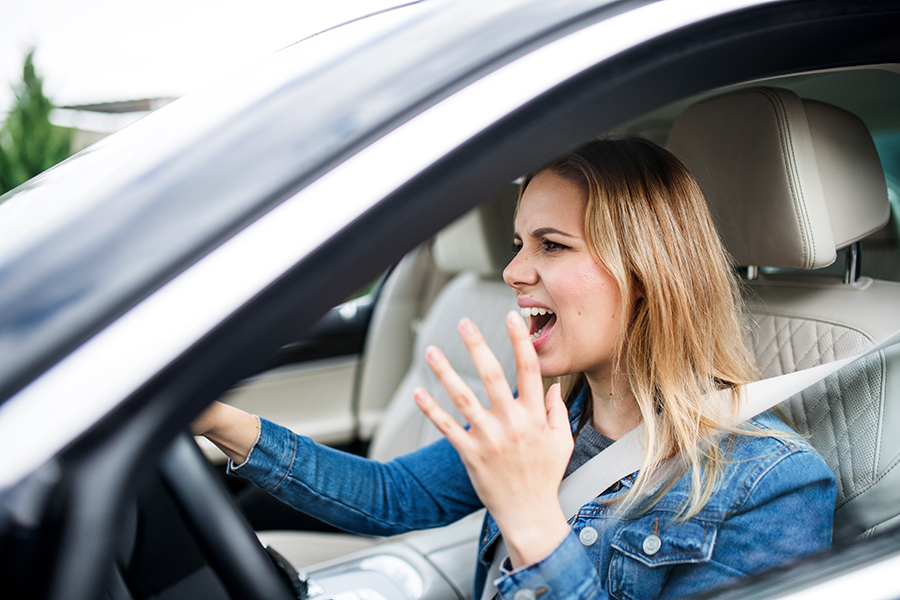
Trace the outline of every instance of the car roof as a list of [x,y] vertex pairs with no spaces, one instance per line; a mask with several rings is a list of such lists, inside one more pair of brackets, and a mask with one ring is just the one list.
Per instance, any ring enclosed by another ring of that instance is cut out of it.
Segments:
[[[537,44],[561,35],[587,13],[599,19],[610,2],[585,0],[548,3],[526,0],[487,3],[463,0],[454,2],[413,2],[326,32],[283,50],[270,60],[220,88],[177,101],[85,151],[11,193],[2,205],[4,240],[0,245],[0,354],[8,358],[0,363],[0,401],[210,250],[372,140],[500,64],[508,62]],[[38,227],[31,213],[41,212]]]
[[900,113],[893,108],[900,105],[900,67],[896,64],[875,64],[840,70],[829,69],[795,75],[786,75],[743,83],[725,88],[718,88],[685,98],[650,112],[621,127],[622,132],[639,132],[663,143],[677,116],[689,106],[706,98],[750,87],[772,86],[791,90],[802,98],[821,101],[844,109],[860,118],[873,135],[900,129]]

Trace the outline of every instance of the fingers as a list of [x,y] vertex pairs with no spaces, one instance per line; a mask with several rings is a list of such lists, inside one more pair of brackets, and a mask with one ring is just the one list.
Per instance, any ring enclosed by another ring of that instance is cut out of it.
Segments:
[[524,321],[520,314],[512,310],[507,316],[506,322],[508,332],[512,345],[517,367],[517,381],[520,400],[531,408],[543,407],[544,401],[544,393],[539,362]]
[[470,424],[474,425],[483,421],[485,409],[466,383],[453,368],[440,350],[432,345],[426,348],[425,356],[426,361],[438,378],[451,400]]
[[548,424],[550,428],[554,430],[563,429],[568,432],[572,432],[571,431],[567,408],[561,396],[561,388],[559,383],[553,383],[546,394],[545,403]]
[[431,395],[423,388],[419,387],[414,390],[414,400],[422,411],[459,452],[467,444],[468,440],[466,431],[451,415],[441,408]]
[[[519,314],[513,311],[507,315],[506,322],[508,333],[511,340],[518,371],[519,404],[531,411],[536,411],[543,415],[548,415],[544,402],[544,392],[539,363],[525,323]],[[506,414],[516,404],[501,364],[489,347],[477,327],[469,319],[463,319],[459,325],[459,332],[485,387],[493,409]],[[432,346],[426,349],[426,360],[465,419],[474,427],[484,424],[487,412],[466,383],[454,370],[441,351]]]
[[504,410],[513,399],[511,390],[502,366],[473,322],[468,319],[464,319],[459,322],[458,330],[485,387],[486,392],[493,408]]
[[545,399],[545,403],[548,427],[552,432],[558,446],[564,453],[567,464],[571,456],[574,446],[574,440],[568,416],[568,411],[561,395],[561,388],[559,383],[554,383],[548,390]]

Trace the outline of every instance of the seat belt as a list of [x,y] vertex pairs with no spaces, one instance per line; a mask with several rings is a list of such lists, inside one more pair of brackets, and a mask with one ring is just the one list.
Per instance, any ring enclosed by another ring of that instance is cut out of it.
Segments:
[[[644,457],[644,447],[645,427],[643,423],[588,461],[562,481],[559,490],[559,501],[567,520],[575,516],[579,509],[621,479],[639,470]],[[843,368],[900,342],[900,330],[882,342],[868,349],[845,358],[799,371],[746,384],[742,391],[742,404],[734,424],[739,424],[771,408]],[[490,600],[497,592],[495,583],[501,574],[501,566],[508,556],[503,540],[498,538],[493,560],[487,575],[481,600]],[[723,397],[730,391],[724,390],[714,394]]]

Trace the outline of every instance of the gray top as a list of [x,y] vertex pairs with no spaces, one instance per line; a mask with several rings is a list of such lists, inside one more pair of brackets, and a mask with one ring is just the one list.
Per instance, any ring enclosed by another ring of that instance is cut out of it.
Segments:
[[612,439],[595,430],[589,422],[581,428],[576,439],[575,439],[573,452],[566,470],[565,476],[569,475],[589,460],[614,443]]

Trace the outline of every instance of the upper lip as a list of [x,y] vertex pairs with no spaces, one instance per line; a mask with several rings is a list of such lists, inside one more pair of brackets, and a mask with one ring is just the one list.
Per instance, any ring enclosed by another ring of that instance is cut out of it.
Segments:
[[521,308],[530,308],[534,307],[547,309],[548,310],[552,310],[548,305],[538,302],[532,299],[522,297],[517,299],[517,305]]

